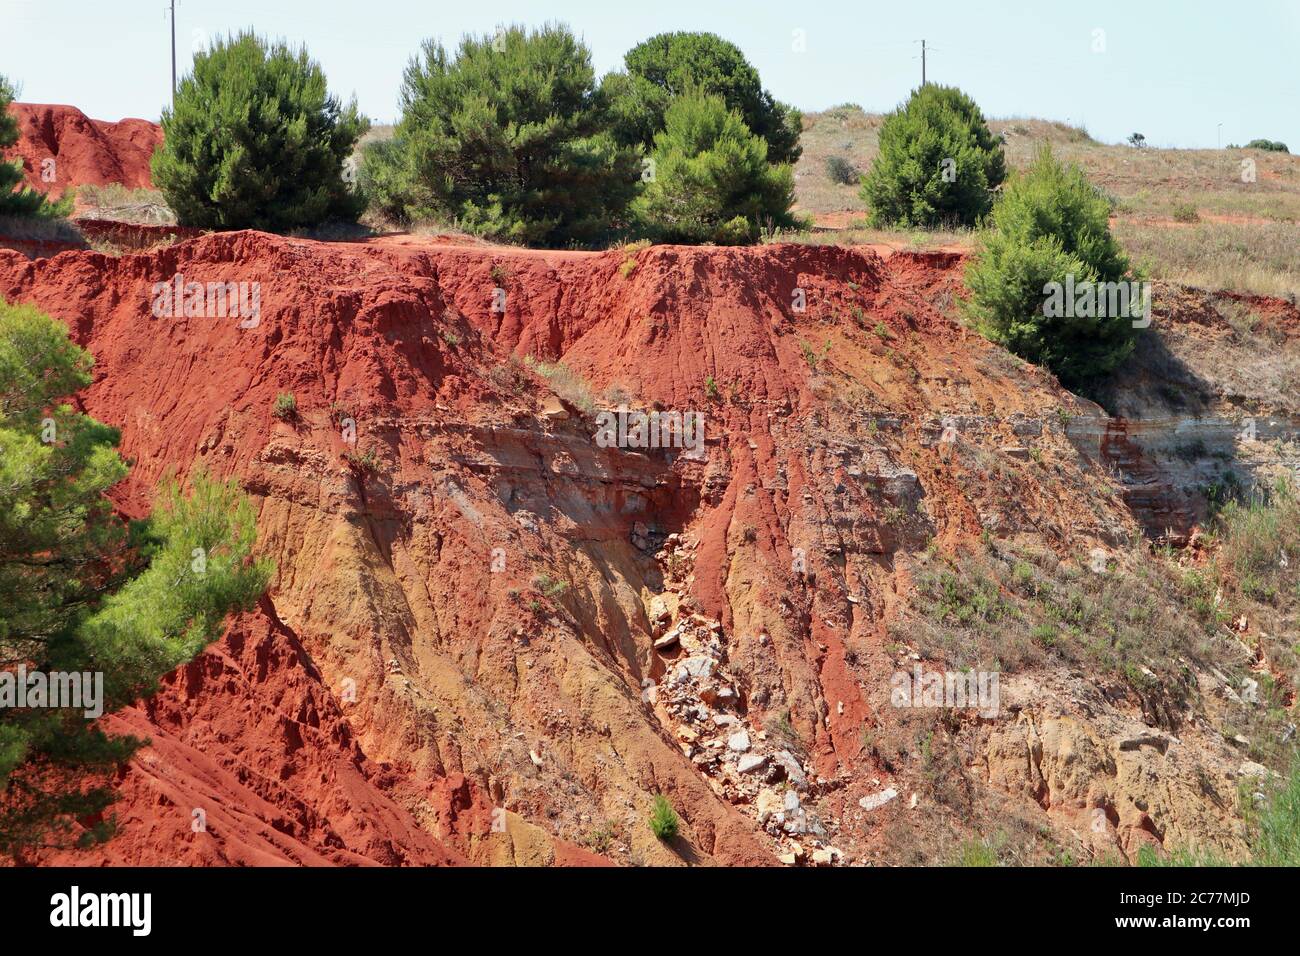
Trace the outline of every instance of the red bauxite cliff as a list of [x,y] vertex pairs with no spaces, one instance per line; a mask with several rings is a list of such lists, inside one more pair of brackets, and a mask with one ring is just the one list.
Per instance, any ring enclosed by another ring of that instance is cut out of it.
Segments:
[[11,103],[8,110],[18,120],[20,139],[15,145],[3,151],[5,160],[21,159],[27,185],[43,192],[58,194],[80,185],[103,185],[119,183],[129,188],[151,187],[150,160],[154,150],[163,141],[160,125],[141,119],[124,119],[118,122],[93,120],[73,106],[23,103]]
[[[547,253],[415,237],[331,244],[237,231],[120,259],[83,251],[35,261],[0,250],[0,296],[36,304],[64,322],[96,359],[94,383],[80,396],[88,413],[121,428],[133,472],[116,496],[126,513],[145,514],[156,482],[171,470],[236,475],[259,509],[260,549],[278,564],[268,596],[152,700],[110,717],[113,725],[154,739],[119,783],[121,834],[103,849],[57,855],[60,862],[734,864],[895,859],[907,842],[949,839],[954,817],[921,792],[915,762],[884,746],[907,716],[889,705],[890,675],[911,660],[890,632],[924,553],[975,547],[990,531],[1068,556],[1139,533],[1114,486],[1067,439],[1061,421],[1090,407],[959,325],[952,310],[959,257],[803,245]],[[1197,789],[1206,777],[1151,748],[1129,748],[1085,775],[1069,769],[1089,733],[1108,739],[1140,728],[1141,702],[1079,684],[1062,672],[1021,688],[1008,679],[1002,715],[941,730],[970,749],[968,822],[1009,816],[1130,851],[1152,836],[1229,832]],[[699,412],[705,419],[703,452],[600,446],[591,409],[619,407]],[[153,285],[185,282],[258,284],[258,319],[152,317]],[[655,794],[665,794],[682,817],[682,836],[661,843],[645,824]],[[1088,825],[1099,786],[1117,811],[1103,834]],[[279,393],[294,393],[298,416],[280,421],[272,410]],[[961,441],[940,448],[944,416],[959,416]]]

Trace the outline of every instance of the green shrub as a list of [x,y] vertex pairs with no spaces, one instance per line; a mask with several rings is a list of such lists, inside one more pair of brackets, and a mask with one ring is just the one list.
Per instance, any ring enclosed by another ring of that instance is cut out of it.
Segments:
[[534,577],[532,582],[534,587],[547,598],[556,598],[564,594],[569,586],[568,582],[554,578],[544,573]]
[[1258,600],[1266,600],[1279,591],[1285,582],[1288,565],[1281,564],[1280,557],[1300,555],[1300,497],[1295,486],[1287,480],[1279,480],[1269,492],[1267,502],[1254,499],[1244,502],[1229,500],[1220,513],[1224,537],[1223,550],[1226,561],[1243,592]]
[[1200,221],[1199,212],[1194,204],[1186,202],[1180,202],[1175,205],[1173,211],[1173,217],[1177,222],[1184,223],[1194,223]]
[[796,163],[801,153],[798,141],[803,122],[799,111],[777,101],[762,87],[759,75],[737,46],[709,32],[676,32],[657,35],[637,45],[625,55],[626,72],[608,74],[601,83],[613,107],[620,141],[652,150],[655,137],[665,127],[666,115],[675,98],[692,89],[721,97],[729,109],[737,110],[746,126],[768,144],[768,160],[775,164]]
[[564,246],[595,243],[615,232],[642,172],[636,150],[615,143],[604,97],[597,88],[589,50],[564,26],[548,25],[534,32],[515,26],[491,36],[465,37],[453,56],[431,39],[406,69],[401,96],[402,114],[391,145],[364,150],[362,184],[378,185],[380,207],[398,219],[438,218],[453,221],[466,231],[495,239],[533,245]]
[[283,232],[335,220],[355,221],[365,202],[343,179],[344,163],[369,124],[352,102],[345,106],[327,92],[325,75],[303,48],[292,49],[282,42],[270,44],[248,31],[215,42],[209,50],[195,54],[193,72],[180,81],[173,107],[162,111],[164,141],[151,160],[153,180],[182,225],[219,229],[255,228]]
[[295,396],[291,393],[281,393],[277,395],[273,408],[273,415],[278,419],[284,421],[288,421],[297,417],[297,406]]
[[968,868],[985,868],[999,866],[998,851],[988,841],[980,839],[971,839],[963,842],[959,848],[953,865]]
[[[92,356],[70,340],[67,326],[29,305],[10,305],[0,298],[0,591],[0,672],[25,664],[33,673],[97,671],[97,697],[85,703],[107,714],[156,693],[164,675],[190,660],[221,635],[228,611],[251,609],[273,573],[271,562],[251,557],[256,544],[255,510],[234,480],[219,483],[197,470],[183,488],[173,480],[161,484],[151,516],[141,523],[123,521],[109,496],[129,470],[117,451],[119,432],[73,409],[73,395],[91,383]],[[21,849],[94,844],[112,836],[113,818],[104,812],[118,795],[112,782],[145,741],[115,733],[119,728],[89,719],[81,707],[3,707],[0,717],[0,855],[17,855]]]
[[431,210],[433,206],[432,193],[417,181],[410,151],[404,139],[395,136],[387,139],[376,139],[362,145],[358,168],[358,186],[367,203],[368,212],[394,224],[406,226],[411,223],[414,215]]
[[842,185],[857,185],[860,181],[860,174],[854,165],[844,157],[835,155],[827,158],[826,163],[827,173],[832,182]]
[[976,103],[957,88],[926,85],[913,92],[908,101],[884,118],[879,131],[879,152],[863,183],[860,195],[869,207],[874,225],[932,226],[974,225],[989,212],[993,199],[992,190],[1004,181],[1006,170],[1002,146],[989,130]]
[[1084,283],[1119,282],[1129,275],[1129,263],[1108,229],[1109,204],[1089,183],[1079,167],[1060,164],[1044,146],[1030,167],[1009,182],[992,212],[994,229],[982,237],[965,274],[970,294],[966,308],[981,332],[1022,358],[1049,368],[1070,388],[1113,369],[1132,352],[1136,336],[1132,314],[1049,316],[1047,283]]
[[[67,216],[71,211],[74,197],[73,191],[68,191],[59,202],[51,202],[43,194],[24,185],[23,165],[20,158],[9,162],[0,160],[0,215],[48,218]],[[19,140],[18,120],[7,111],[16,94],[15,88],[6,77],[0,74],[0,151],[12,146]]]
[[649,822],[650,827],[656,838],[666,841],[675,838],[679,831],[680,821],[670,802],[662,795],[656,795],[651,816]]
[[764,228],[792,227],[797,223],[790,211],[794,198],[793,172],[788,165],[772,166],[767,162],[767,143],[747,129],[739,113],[728,109],[721,97],[691,92],[676,99],[665,116],[665,129],[655,137],[654,176],[633,205],[635,215],[645,230],[668,242],[736,244],[755,242]]
[[1245,148],[1248,148],[1279,152],[1289,152],[1285,143],[1278,141],[1272,141],[1265,139],[1254,139],[1247,143]]
[[1264,807],[1250,820],[1252,861],[1255,865],[1275,867],[1300,867],[1300,758],[1295,758],[1287,776],[1267,793]]

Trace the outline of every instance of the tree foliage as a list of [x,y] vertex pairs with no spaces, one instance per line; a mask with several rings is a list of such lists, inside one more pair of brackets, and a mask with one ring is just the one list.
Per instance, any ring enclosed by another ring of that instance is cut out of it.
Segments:
[[747,127],[767,142],[769,163],[794,164],[800,155],[801,114],[795,109],[774,99],[761,85],[759,74],[735,45],[709,32],[672,32],[651,37],[630,50],[625,57],[626,73],[611,73],[604,80],[622,140],[651,150],[656,135],[664,128],[666,115],[675,98],[693,90],[720,96],[729,108],[738,111]]
[[790,212],[794,197],[793,173],[789,165],[773,166],[768,163],[766,142],[748,129],[738,111],[729,109],[721,97],[690,91],[675,100],[665,116],[665,129],[655,136],[653,176],[633,206],[638,221],[649,232],[668,242],[739,244],[755,241],[763,228],[788,227],[796,224]]
[[989,130],[980,110],[973,100],[957,88],[927,84],[914,91],[906,102],[884,118],[879,129],[879,152],[863,183],[860,195],[870,208],[873,223],[879,226],[974,226],[991,210],[994,189],[1005,179],[1006,169],[1002,146]]
[[1285,143],[1280,141],[1273,141],[1266,139],[1253,139],[1246,144],[1245,148],[1259,149],[1261,150],[1288,153],[1289,151]]
[[375,193],[378,207],[399,220],[435,217],[450,220],[471,233],[524,244],[560,246],[592,243],[611,234],[619,225],[641,174],[638,152],[615,141],[605,99],[596,84],[589,50],[564,26],[548,25],[532,32],[516,25],[490,36],[464,38],[453,56],[442,45],[429,40],[406,70],[402,92],[402,115],[391,144],[370,146],[363,154],[362,182]]
[[219,229],[253,228],[282,232],[330,221],[354,221],[364,208],[364,199],[344,182],[344,163],[369,124],[352,101],[345,106],[328,92],[324,73],[303,48],[292,49],[282,42],[270,44],[248,31],[216,41],[209,50],[195,54],[193,72],[181,79],[173,107],[162,111],[163,143],[152,158],[152,178],[182,225]]
[[[91,357],[69,340],[64,326],[29,306],[13,306],[0,299],[0,606],[0,671],[101,673],[105,714],[153,692],[160,677],[196,655],[220,634],[227,611],[251,606],[269,581],[270,566],[250,558],[256,535],[252,507],[235,486],[196,475],[187,494],[174,481],[164,484],[151,518],[130,526],[116,516],[105,493],[125,476],[128,468],[117,453],[118,431],[75,411],[65,400],[90,382]],[[0,851],[16,852],[27,846],[59,844],[74,830],[73,822],[100,814],[113,799],[101,776],[124,764],[141,741],[105,735],[79,708],[16,708],[9,704],[0,710]],[[83,844],[107,838],[112,825],[102,820],[81,834]]]
[[1067,386],[1076,386],[1113,369],[1131,353],[1137,336],[1133,314],[1094,314],[1110,310],[1092,308],[1093,314],[1049,315],[1047,284],[1071,282],[1075,287],[1131,280],[1129,263],[1109,230],[1109,204],[1075,165],[1062,165],[1045,146],[1030,167],[1011,179],[992,211],[993,230],[983,236],[966,272],[969,311],[983,334],[1025,359],[1052,369]]

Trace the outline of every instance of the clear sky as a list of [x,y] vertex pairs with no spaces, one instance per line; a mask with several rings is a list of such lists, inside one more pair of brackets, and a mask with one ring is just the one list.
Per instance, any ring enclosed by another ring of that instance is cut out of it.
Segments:
[[[736,42],[777,98],[811,111],[850,101],[876,112],[894,107],[920,79],[919,38],[929,41],[928,79],[967,89],[990,117],[1035,116],[1084,124],[1096,138],[1115,143],[1140,130],[1152,146],[1215,147],[1221,122],[1223,144],[1263,137],[1282,140],[1300,153],[1300,0],[995,0],[798,0],[482,0],[456,3],[414,0],[177,0],[177,71],[188,71],[193,45],[240,27],[305,45],[325,69],[332,90],[346,98],[356,93],[361,109],[378,122],[395,119],[402,69],[424,37],[435,36],[452,46],[464,32],[491,33],[497,24],[563,21],[587,41],[599,74],[620,66],[624,52],[645,37],[668,30],[708,30]],[[94,118],[116,120],[129,115],[156,120],[170,92],[168,0],[0,0],[0,72],[21,84],[23,101],[75,104]]]

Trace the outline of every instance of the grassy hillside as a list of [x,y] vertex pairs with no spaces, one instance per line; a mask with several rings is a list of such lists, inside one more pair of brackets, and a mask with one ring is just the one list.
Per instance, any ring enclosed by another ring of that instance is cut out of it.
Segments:
[[[1049,142],[1061,158],[1081,165],[1093,183],[1115,203],[1114,228],[1128,251],[1157,277],[1199,286],[1284,295],[1300,295],[1300,156],[1256,150],[1174,150],[1099,144],[1084,131],[1061,123],[1016,118],[990,121],[991,130],[1003,136],[1010,168],[1026,167],[1040,143]],[[890,233],[861,228],[866,211],[855,186],[833,183],[826,166],[831,156],[841,156],[864,172],[875,158],[880,117],[848,105],[804,117],[803,155],[795,171],[798,209],[813,216],[821,232],[812,241],[858,242],[901,241],[919,247],[970,243],[970,233]],[[1255,163],[1255,182],[1242,182],[1242,162],[1248,159]]]

